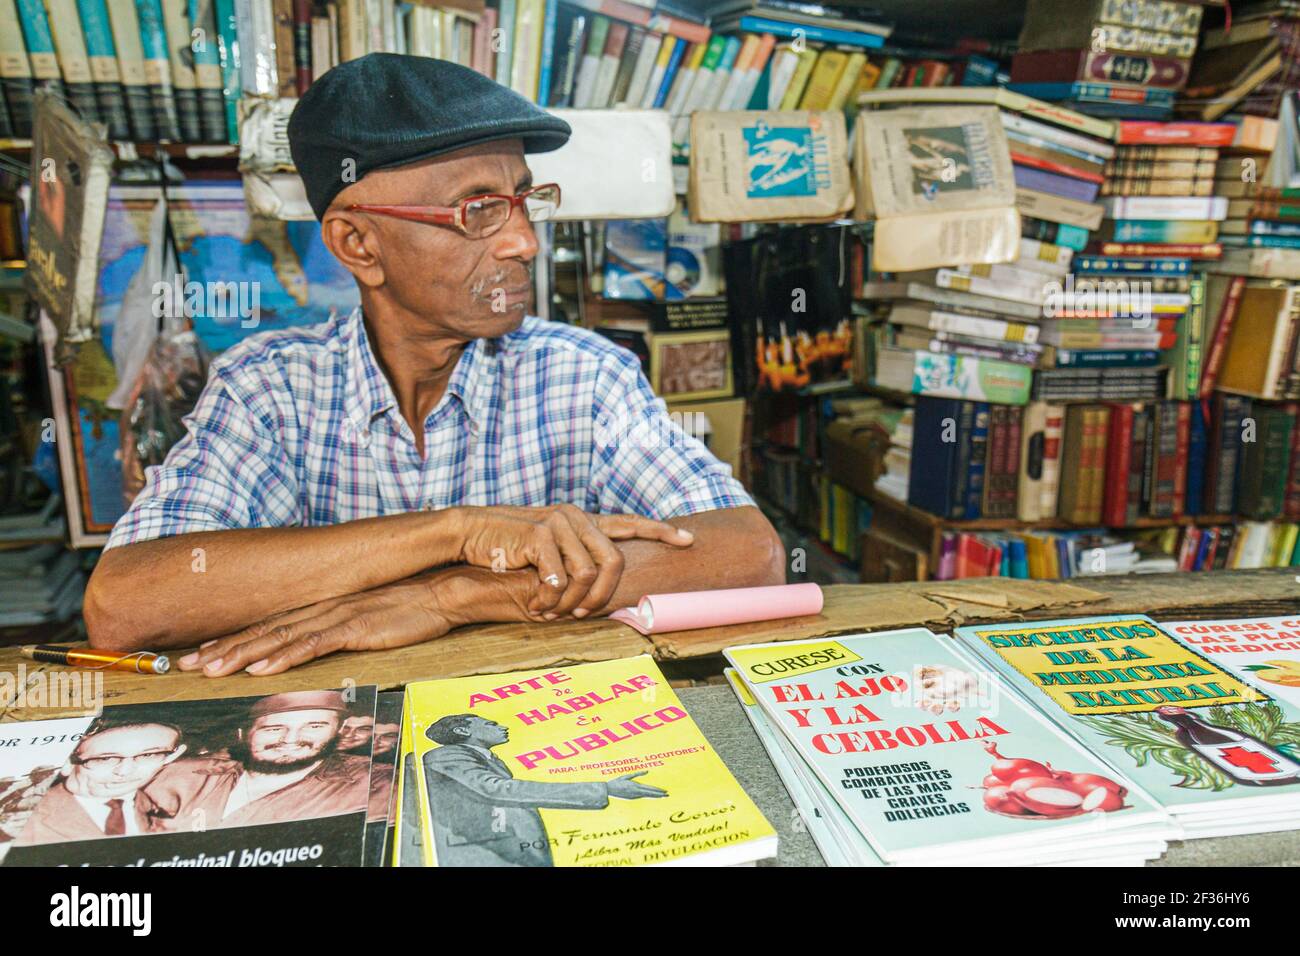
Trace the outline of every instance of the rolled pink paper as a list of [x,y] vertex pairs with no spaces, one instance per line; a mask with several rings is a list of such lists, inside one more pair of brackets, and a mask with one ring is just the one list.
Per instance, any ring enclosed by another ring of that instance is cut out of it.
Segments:
[[624,608],[611,613],[610,618],[630,625],[644,635],[820,614],[823,606],[823,593],[817,584],[806,583],[789,585],[698,591],[644,596],[635,608]]

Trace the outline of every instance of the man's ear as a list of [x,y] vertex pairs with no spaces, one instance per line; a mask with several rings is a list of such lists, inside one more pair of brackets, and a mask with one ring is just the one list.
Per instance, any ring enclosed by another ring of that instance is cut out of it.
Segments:
[[380,256],[380,238],[378,230],[361,214],[334,209],[327,211],[322,222],[322,238],[328,249],[354,276],[359,283],[370,288],[376,288],[384,284],[384,272]]

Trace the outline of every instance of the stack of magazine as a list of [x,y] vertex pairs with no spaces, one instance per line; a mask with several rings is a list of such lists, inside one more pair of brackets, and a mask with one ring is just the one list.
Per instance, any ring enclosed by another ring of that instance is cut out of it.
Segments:
[[[1239,651],[1253,644],[1248,638],[1268,622],[1189,622],[1160,625],[1144,616],[1109,616],[1083,619],[958,628],[958,640],[1051,719],[1061,731],[1096,754],[1155,799],[1179,823],[1184,839],[1300,828],[1300,710],[1297,706],[1293,669],[1300,668],[1295,651]],[[1294,620],[1289,640],[1266,642],[1300,648]],[[1274,620],[1274,630],[1285,630],[1285,619]]]
[[393,866],[530,866],[741,865],[776,857],[777,835],[686,712],[651,657],[639,657],[529,672],[428,681],[408,685],[403,716]]
[[921,628],[841,638],[753,645],[725,650],[738,694],[828,863],[855,865],[1137,865],[1160,856],[1178,830],[1154,799],[1082,746],[1001,682],[983,678],[979,664],[952,640]]

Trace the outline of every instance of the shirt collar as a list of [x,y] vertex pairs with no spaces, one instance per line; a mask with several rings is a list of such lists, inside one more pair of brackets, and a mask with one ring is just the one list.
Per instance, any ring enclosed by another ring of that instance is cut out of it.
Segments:
[[[357,308],[341,324],[338,340],[346,359],[346,409],[348,416],[359,431],[364,432],[376,418],[395,408],[397,403],[391,385],[379,365],[369,342],[361,310]],[[466,346],[449,380],[444,401],[453,397],[461,402],[472,422],[481,426],[493,385],[498,357],[508,350],[522,329],[499,339],[475,339]]]

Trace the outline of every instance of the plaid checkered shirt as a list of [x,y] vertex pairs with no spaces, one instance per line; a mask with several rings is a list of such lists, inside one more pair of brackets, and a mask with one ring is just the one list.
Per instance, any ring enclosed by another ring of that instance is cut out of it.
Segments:
[[211,366],[209,382],[186,422],[187,432],[158,467],[148,468],[146,486],[113,529],[107,548],[183,533],[224,529],[325,525],[376,516],[465,505],[537,506],[570,503],[592,513],[630,512],[661,519],[754,503],[727,467],[672,422],[630,352],[589,331],[528,316],[518,330],[498,339],[476,339],[465,348],[440,401],[424,420],[426,455],[421,461],[413,434],[370,347],[360,310],[315,326],[257,334],[225,352]]

